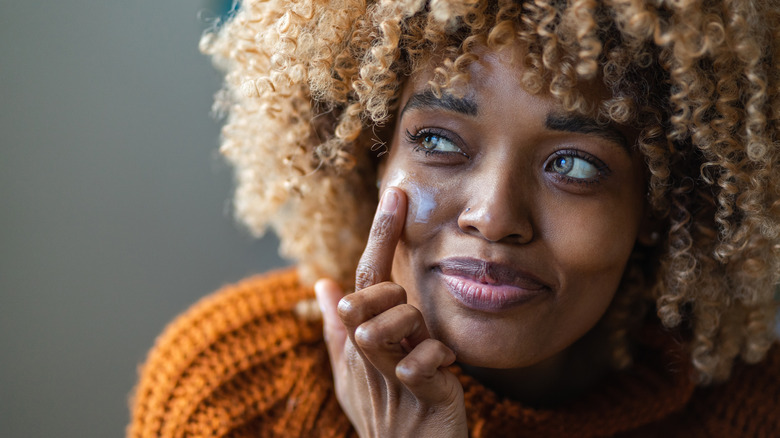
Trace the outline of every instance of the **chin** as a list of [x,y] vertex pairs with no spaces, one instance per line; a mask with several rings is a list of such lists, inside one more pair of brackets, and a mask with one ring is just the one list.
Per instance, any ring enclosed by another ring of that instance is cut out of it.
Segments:
[[513,369],[530,367],[541,361],[536,360],[523,360],[519,358],[499,358],[493,355],[493,358],[487,357],[479,353],[471,352],[467,349],[456,352],[456,361],[460,364],[474,367],[500,369]]
[[515,320],[498,318],[494,315],[439,315],[425,316],[427,321],[431,321],[429,328],[432,336],[446,345],[455,352],[458,363],[479,367],[504,369],[529,367],[543,361],[559,352],[561,348],[556,348],[548,342],[540,343],[539,339],[545,339],[545,336],[536,336],[529,332],[533,328],[523,327]]

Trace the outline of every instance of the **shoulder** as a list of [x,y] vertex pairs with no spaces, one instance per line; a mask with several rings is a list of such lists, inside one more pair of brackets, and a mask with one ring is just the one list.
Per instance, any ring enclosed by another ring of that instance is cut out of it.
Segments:
[[284,270],[250,278],[224,288],[201,300],[173,321],[158,338],[140,371],[140,378],[132,400],[132,421],[127,431],[129,437],[174,436],[188,435],[209,436],[280,435],[287,427],[298,428],[321,422],[319,416],[330,411],[334,419],[340,415],[332,393],[327,353],[322,342],[321,322],[297,318],[294,309],[300,301],[313,298],[312,289],[300,285],[295,270]]

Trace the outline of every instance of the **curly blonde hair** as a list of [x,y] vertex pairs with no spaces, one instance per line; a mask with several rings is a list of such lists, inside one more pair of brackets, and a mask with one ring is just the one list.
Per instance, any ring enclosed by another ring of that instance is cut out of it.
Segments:
[[[648,203],[663,231],[657,247],[636,249],[605,322],[612,330],[618,358],[626,366],[629,322],[638,320],[637,302],[655,302],[658,317],[666,327],[683,326],[690,334],[689,351],[700,382],[726,379],[736,356],[753,363],[762,359],[774,340],[780,258],[780,9],[774,1],[628,0],[531,0],[523,1],[429,0],[374,1],[352,0],[244,1],[234,16],[202,38],[201,47],[226,73],[226,82],[215,103],[217,113],[227,113],[220,150],[235,165],[237,181],[235,204],[237,215],[259,236],[270,225],[281,238],[281,252],[298,261],[304,282],[327,275],[349,285],[366,240],[377,199],[376,168],[386,140],[376,133],[391,121],[405,78],[437,62],[432,86],[438,93],[468,79],[467,66],[479,59],[478,48],[523,47],[523,87],[532,93],[548,93],[560,101],[564,108],[635,128],[640,133],[635,147],[644,157],[648,171]],[[578,83],[600,80],[612,96],[596,104],[581,94]]]

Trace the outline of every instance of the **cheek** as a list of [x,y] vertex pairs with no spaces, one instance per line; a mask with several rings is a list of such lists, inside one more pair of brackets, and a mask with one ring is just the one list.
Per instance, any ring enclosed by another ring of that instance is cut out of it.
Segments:
[[457,203],[445,184],[437,183],[430,178],[422,177],[415,173],[405,171],[401,169],[396,169],[389,176],[384,187],[398,187],[406,193],[408,202],[407,214],[401,241],[405,246],[415,246],[430,239],[434,235],[448,222],[448,218],[451,214],[451,207]]
[[[575,215],[558,208],[548,216],[551,235],[548,241],[557,263],[567,271],[567,278],[597,278],[602,279],[602,285],[617,285],[636,241],[640,219],[641,205],[634,202],[605,202],[571,207],[563,210],[576,211]],[[594,277],[586,274],[606,274]]]
[[434,213],[441,213],[440,202],[441,193],[440,188],[436,187],[425,186],[412,181],[409,181],[403,188],[407,194],[409,201],[409,207],[406,222],[407,226],[415,226],[420,225],[423,229],[430,223]]
[[424,269],[425,261],[438,250],[442,241],[442,229],[453,223],[459,201],[453,194],[459,192],[450,182],[449,186],[438,183],[432,178],[425,178],[413,173],[398,169],[391,172],[384,187],[398,187],[406,193],[408,202],[407,214],[401,238],[397,246],[393,262],[392,277],[394,281],[407,289],[410,303],[419,305],[419,299],[414,292],[419,289],[414,273],[420,269]]
[[[639,226],[640,215],[631,204],[609,203],[594,203],[563,209],[556,208],[550,211],[548,226],[555,230],[546,240],[550,254],[549,261],[555,264],[561,281],[559,298],[556,309],[549,318],[557,335],[550,338],[567,345],[592,328],[607,310],[618,288],[626,265],[634,246]],[[566,213],[576,210],[577,214]]]

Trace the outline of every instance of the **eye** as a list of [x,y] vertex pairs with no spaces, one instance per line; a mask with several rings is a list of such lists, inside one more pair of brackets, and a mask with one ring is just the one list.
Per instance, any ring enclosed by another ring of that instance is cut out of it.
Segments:
[[409,142],[415,145],[415,150],[424,152],[426,155],[435,154],[454,154],[466,155],[460,147],[452,140],[447,136],[437,131],[431,130],[420,130],[415,135],[407,130],[406,135]]
[[605,164],[596,158],[577,151],[557,151],[553,160],[547,165],[547,170],[553,172],[568,181],[575,182],[596,182],[600,177],[609,173],[609,170]]
[[552,170],[562,175],[574,178],[583,179],[589,179],[595,177],[598,173],[598,169],[592,164],[581,158],[570,156],[559,156],[552,162]]
[[428,151],[438,150],[442,152],[460,152],[460,149],[452,142],[446,138],[433,134],[426,134],[421,140],[419,144],[424,149]]

